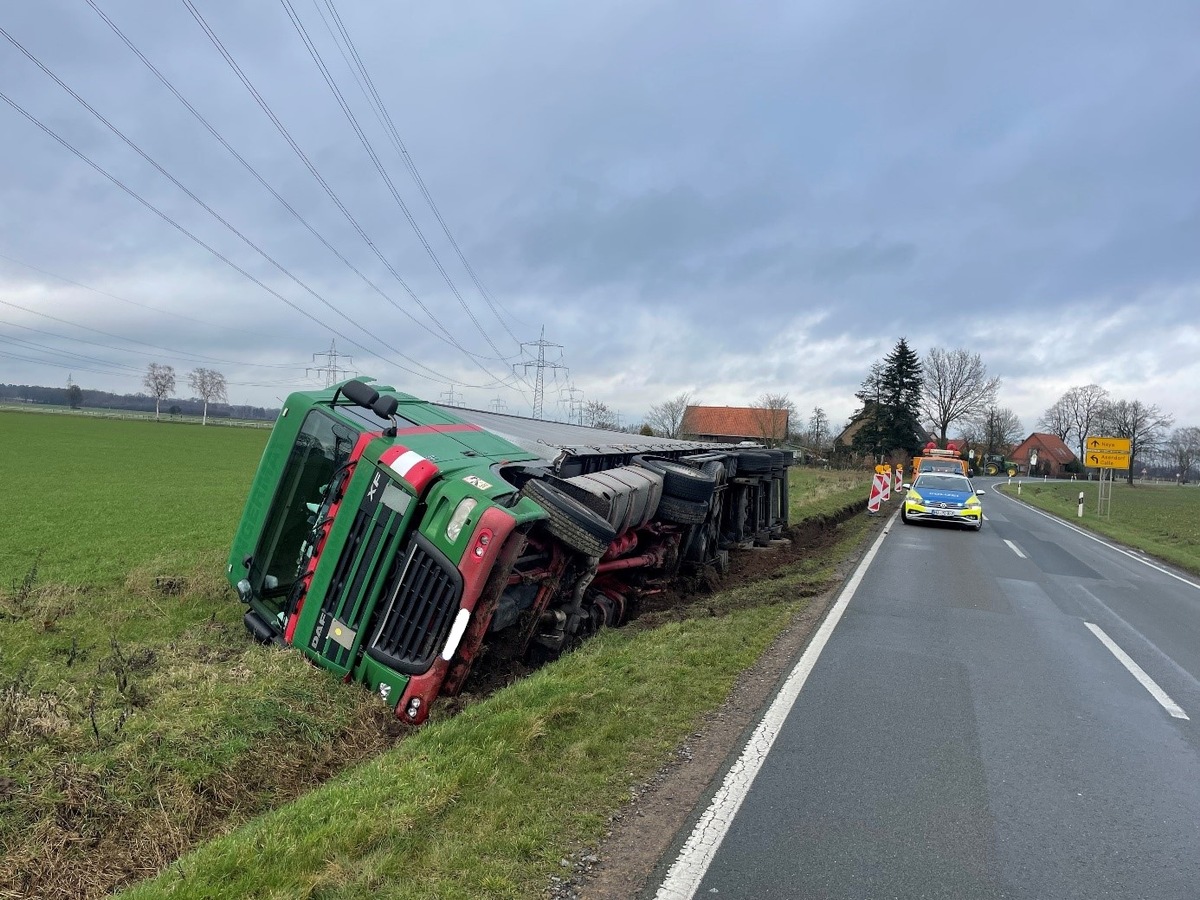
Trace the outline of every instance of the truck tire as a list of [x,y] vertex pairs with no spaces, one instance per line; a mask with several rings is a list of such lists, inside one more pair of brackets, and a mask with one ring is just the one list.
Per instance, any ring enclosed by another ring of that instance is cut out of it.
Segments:
[[601,557],[616,536],[616,531],[609,522],[553,485],[534,479],[527,482],[522,488],[521,493],[535,502],[547,512],[548,519],[545,525],[550,534],[572,549],[591,557]]
[[715,487],[715,481],[712,475],[702,470],[678,462],[639,455],[633,458],[633,463],[659,475],[663,478],[663,497],[673,497],[681,500],[705,503],[712,497]]
[[685,525],[693,525],[703,523],[709,514],[709,504],[705,502],[691,501],[665,495],[660,500],[658,511],[658,517],[665,521]]
[[774,465],[774,458],[766,451],[740,451],[738,455],[738,475],[755,475],[770,474]]

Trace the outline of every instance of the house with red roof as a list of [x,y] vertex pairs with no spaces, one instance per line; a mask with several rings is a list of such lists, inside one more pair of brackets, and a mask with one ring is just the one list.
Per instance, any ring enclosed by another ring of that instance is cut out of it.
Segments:
[[742,407],[688,406],[684,413],[680,430],[681,437],[687,439],[735,443],[743,441],[752,441],[772,447],[777,446],[786,439],[789,432],[789,412],[785,409],[772,409],[756,407]]
[[[1078,471],[1078,462],[1076,454],[1056,435],[1036,432],[1031,434],[1009,454],[1008,458],[1019,463],[1024,474],[1055,477],[1069,475],[1073,471]],[[1068,470],[1073,462],[1077,465]]]

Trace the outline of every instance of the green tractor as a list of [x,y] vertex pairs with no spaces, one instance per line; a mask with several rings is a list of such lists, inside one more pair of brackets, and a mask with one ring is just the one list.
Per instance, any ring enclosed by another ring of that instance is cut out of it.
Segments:
[[1017,462],[1006,458],[1001,454],[983,454],[981,465],[982,473],[989,476],[996,476],[1006,474],[1011,477],[1016,475],[1019,470]]

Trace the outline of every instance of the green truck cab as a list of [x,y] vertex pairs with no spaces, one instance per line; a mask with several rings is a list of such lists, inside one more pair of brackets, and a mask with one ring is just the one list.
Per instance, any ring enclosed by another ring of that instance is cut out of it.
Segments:
[[294,647],[316,665],[376,692],[406,722],[421,724],[437,696],[458,693],[485,643],[495,656],[536,663],[551,659],[598,628],[619,624],[633,614],[643,593],[659,591],[684,565],[720,564],[731,548],[766,539],[786,525],[786,465],[767,451],[735,451],[702,444],[612,434],[512,417],[486,428],[463,414],[361,379],[287,397],[260,462],[228,557],[227,576],[246,608],[245,626],[258,640]]

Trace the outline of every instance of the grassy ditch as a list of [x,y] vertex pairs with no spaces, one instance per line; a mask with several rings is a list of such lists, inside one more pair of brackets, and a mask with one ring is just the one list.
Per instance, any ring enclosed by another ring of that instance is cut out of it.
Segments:
[[865,505],[866,478],[793,469],[792,514],[810,550],[766,576],[774,553],[752,554],[760,569],[726,581],[727,591],[680,598],[500,692],[436,707],[430,725],[405,731],[374,697],[304,663],[298,654],[254,645],[240,624],[241,608],[223,580],[224,555],[266,435],[232,429],[170,429],[149,423],[0,413],[4,471],[31,471],[31,477],[13,483],[0,529],[0,812],[0,897],[95,898],[156,874],[133,895],[152,896],[540,896],[562,855],[596,836],[607,815],[661,762],[806,600],[831,584],[837,559],[861,544],[862,516],[832,530],[848,506]]
[[[1052,482],[1022,481],[1019,500],[1129,546],[1134,547],[1195,574],[1200,574],[1200,489],[1194,486],[1113,483],[1109,517],[1098,515],[1098,484],[1094,482]],[[1016,483],[1008,484],[1001,482],[996,487],[1013,498],[1018,496]],[[1082,519],[1077,516],[1079,492],[1084,493],[1084,513]]]

